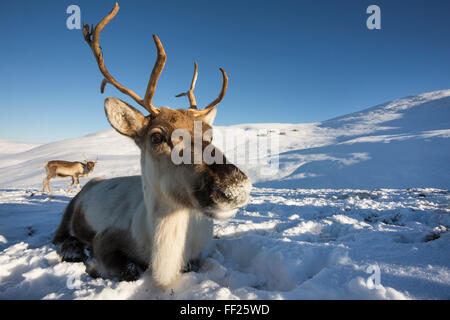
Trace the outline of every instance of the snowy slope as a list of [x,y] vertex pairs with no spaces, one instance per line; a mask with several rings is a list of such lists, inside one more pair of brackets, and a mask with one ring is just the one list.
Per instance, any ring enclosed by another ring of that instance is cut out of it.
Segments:
[[373,188],[388,187],[392,188],[425,187],[433,187],[450,188],[450,151],[450,89],[405,98],[349,115],[323,122],[313,126],[311,134],[330,139],[320,145],[288,151],[280,154],[281,175],[271,182],[265,182],[259,185],[275,187],[331,188]]
[[[450,151],[450,90],[442,90],[401,99],[356,113],[314,124],[254,124],[225,127],[215,127],[215,144],[249,174],[256,186],[279,188],[381,188],[435,187],[450,188]],[[60,141],[39,146],[26,151],[12,154],[0,154],[0,187],[38,187],[42,182],[45,162],[53,159],[82,160],[84,154],[91,159],[99,158],[99,164],[91,177],[102,176],[108,177],[139,174],[139,151],[132,141],[111,129],[79,138]],[[262,175],[260,171],[261,163],[238,163],[243,154],[241,145],[262,145],[272,138],[278,139],[279,148],[259,155],[261,159],[270,160],[279,159],[279,169],[273,175]],[[55,180],[51,183],[64,188],[69,183]],[[14,153],[15,145],[11,144],[10,148],[7,153]]]
[[[94,279],[88,276],[82,263],[61,262],[50,239],[60,220],[61,215],[71,196],[58,192],[49,201],[35,190],[16,189],[0,190],[0,299],[225,299],[450,299],[450,235],[448,231],[450,224],[449,192],[436,189],[385,190],[369,191],[359,190],[295,189],[255,188],[250,204],[232,219],[215,223],[213,244],[199,271],[182,274],[173,287],[164,292],[156,290],[146,273],[136,282],[119,282],[114,280]],[[378,266],[380,273],[380,285],[373,289],[367,271],[370,266]]]
[[[0,140],[0,299],[92,299],[132,299],[148,298],[173,299],[450,299],[450,215],[449,187],[450,89],[401,99],[356,113],[314,124],[252,124],[227,127],[215,127],[215,143],[231,158],[237,154],[237,162],[242,156],[243,144],[259,144],[279,137],[279,148],[258,155],[258,161],[278,159],[280,168],[271,175],[261,175],[260,163],[239,164],[255,183],[250,203],[231,220],[215,221],[215,238],[199,271],[184,273],[170,291],[157,291],[146,275],[135,282],[119,282],[114,280],[92,279],[85,274],[83,263],[61,263],[50,240],[65,207],[76,192],[65,193],[69,180],[52,180],[53,193],[50,198],[40,192],[44,172],[43,164],[50,159],[82,160],[84,153],[89,160],[99,157],[99,163],[91,177],[80,180],[83,184],[94,176],[108,177],[139,174],[139,150],[132,142],[111,129],[82,137],[36,146]],[[380,285],[375,288],[370,287],[368,268],[375,266],[380,269]],[[238,146],[227,144],[234,139]]]
[[14,153],[18,153],[23,152],[36,147],[40,145],[41,144],[35,143],[29,143],[17,142],[9,141],[4,139],[0,139],[0,155],[4,155]]
[[[32,186],[36,187],[42,184],[45,172],[44,165],[47,161],[59,159],[62,160],[83,161],[84,157],[88,160],[95,160],[98,156],[99,162],[95,169],[95,174],[91,177],[100,176],[114,176],[138,174],[140,172],[139,157],[139,150],[131,140],[117,133],[111,129],[77,138],[71,139],[45,144],[21,153],[0,155],[0,186],[28,187]],[[59,181],[56,179],[51,181],[51,185],[68,187],[69,180]],[[89,178],[83,178],[79,181],[86,182]]]

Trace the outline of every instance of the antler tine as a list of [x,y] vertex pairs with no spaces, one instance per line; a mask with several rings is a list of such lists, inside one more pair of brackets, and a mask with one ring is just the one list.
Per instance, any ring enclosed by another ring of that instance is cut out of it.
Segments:
[[201,114],[206,113],[216,106],[216,105],[220,103],[223,98],[224,97],[227,90],[228,81],[228,77],[224,69],[223,68],[219,68],[222,73],[222,77],[223,79],[221,92],[220,92],[218,97],[216,99],[203,109],[199,111]]
[[109,82],[105,77],[102,81],[101,85],[100,90],[103,95],[104,91],[104,90],[106,86]]
[[106,68],[104,63],[103,56],[101,48],[99,44],[100,33],[109,22],[114,18],[120,8],[117,2],[115,6],[108,15],[103,18],[94,28],[91,24],[91,31],[88,24],[83,25],[83,32],[85,40],[90,47],[95,57],[99,68],[101,72],[105,78],[102,82],[101,91],[103,91],[106,84],[108,82],[115,86],[118,90],[134,99],[138,103],[143,106],[143,102],[141,98],[136,93],[129,89],[123,86],[114,79],[111,75]]
[[188,97],[190,104],[190,109],[197,109],[197,106],[195,97],[194,93],[195,85],[197,80],[198,72],[198,66],[196,61],[194,64],[195,66],[193,78],[191,84],[190,89],[186,92],[176,95],[176,97],[187,96],[189,96]]
[[104,77],[100,88],[102,93],[104,92],[104,89],[107,83],[109,83],[116,87],[120,91],[125,94],[129,96],[134,100],[140,105],[147,109],[151,114],[157,114],[158,112],[156,108],[147,108],[146,104],[142,98],[132,90],[125,87],[115,80],[106,68],[104,63],[102,50],[99,44],[100,34],[106,25],[114,18],[120,8],[117,2],[115,6],[108,15],[103,18],[94,28],[92,24],[90,28],[88,24],[83,25],[83,34],[86,41],[90,47],[95,57],[99,68]]
[[146,92],[144,99],[144,103],[147,109],[153,114],[158,114],[159,110],[153,106],[152,101],[155,91],[157,82],[163,70],[167,57],[165,51],[161,42],[159,38],[154,34],[153,37],[157,50],[157,58],[150,77]]

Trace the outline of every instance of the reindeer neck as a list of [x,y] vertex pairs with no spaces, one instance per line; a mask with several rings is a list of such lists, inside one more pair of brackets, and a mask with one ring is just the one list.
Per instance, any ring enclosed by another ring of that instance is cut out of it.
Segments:
[[155,217],[163,217],[172,215],[176,213],[185,212],[190,211],[186,208],[182,207],[167,197],[167,195],[159,188],[157,183],[153,183],[156,181],[152,181],[152,176],[151,172],[153,169],[151,163],[147,160],[143,154],[141,156],[141,173],[142,187],[143,195],[147,211],[153,213]]

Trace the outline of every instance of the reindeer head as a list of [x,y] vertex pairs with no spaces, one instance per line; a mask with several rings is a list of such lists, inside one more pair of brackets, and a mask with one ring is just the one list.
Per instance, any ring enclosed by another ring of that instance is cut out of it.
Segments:
[[[141,164],[144,193],[151,192],[159,199],[163,199],[176,206],[188,207],[201,212],[212,218],[226,218],[235,214],[238,208],[248,202],[251,184],[247,176],[235,166],[227,162],[225,156],[211,144],[212,136],[212,125],[217,111],[216,107],[226,94],[228,79],[226,72],[221,68],[223,83],[219,97],[201,110],[197,109],[194,93],[193,94],[198,72],[197,62],[190,90],[177,96],[189,96],[190,108],[186,109],[158,108],[151,104],[158,79],[165,65],[166,55],[159,37],[152,35],[157,49],[157,59],[151,74],[144,99],[140,98],[136,93],[117,82],[106,69],[99,43],[100,32],[115,16],[119,8],[117,2],[115,7],[95,28],[84,25],[83,30],[85,39],[91,48],[104,78],[101,87],[101,93],[108,82],[130,97],[150,113],[146,116],[127,103],[117,98],[105,98],[105,111],[110,124],[120,133],[133,139],[141,150]],[[206,161],[203,156],[206,152],[216,161]],[[174,160],[174,156],[189,160],[180,163]]]
[[84,158],[86,158],[84,154],[83,153],[84,159],[86,173],[85,171],[86,175],[87,174],[93,171],[96,164],[97,164],[98,160],[98,155],[97,158],[95,161],[88,161]]

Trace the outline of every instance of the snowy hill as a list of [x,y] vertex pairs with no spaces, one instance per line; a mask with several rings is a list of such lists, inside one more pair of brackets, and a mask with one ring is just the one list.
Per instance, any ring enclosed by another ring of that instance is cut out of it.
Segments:
[[[323,137],[324,144],[285,152],[280,155],[281,173],[280,179],[260,184],[265,186],[278,187],[326,188],[373,188],[388,187],[392,188],[425,187],[429,186],[445,188],[450,188],[450,169],[448,171],[450,160],[450,112],[450,89],[405,98],[359,112],[313,125],[311,135]],[[303,138],[308,140],[308,135]],[[327,136],[330,141],[325,141]]]
[[2,139],[0,139],[0,155],[4,155],[14,153],[18,153],[23,152],[36,147],[40,145],[36,143],[31,143],[15,142]]
[[[255,145],[271,138],[271,135],[278,135],[279,148],[261,156],[272,160],[277,156],[280,168],[275,174],[267,176],[259,174],[259,164],[239,164],[253,179],[255,186],[281,188],[392,188],[427,187],[450,188],[450,182],[450,152],[450,90],[443,90],[405,98],[349,115],[314,124],[254,124],[225,127],[215,127],[215,142],[231,159],[233,155],[241,156],[242,135],[246,135],[246,144]],[[0,141],[0,187],[39,187],[43,178],[43,165],[46,161],[54,159],[83,160],[83,154],[94,160],[98,154],[100,161],[92,176],[108,177],[139,174],[139,151],[130,140],[111,129],[77,138],[42,145],[20,152],[23,145]],[[228,141],[238,141],[228,149]],[[68,184],[54,180],[57,186]]]
[[[255,185],[250,203],[232,219],[215,222],[213,243],[199,271],[182,274],[171,290],[164,292],[156,290],[146,273],[137,282],[121,282],[114,280],[92,279],[85,272],[83,263],[61,263],[50,240],[65,207],[76,192],[66,193],[69,179],[52,180],[53,191],[51,198],[41,192],[45,161],[53,159],[82,160],[84,153],[89,160],[99,157],[99,163],[90,177],[81,179],[82,184],[96,176],[109,177],[140,174],[139,151],[133,142],[110,129],[78,138],[39,145],[22,144],[0,140],[0,299],[249,299],[450,299],[450,255],[444,254],[450,250],[450,171],[450,89],[404,98],[345,116],[314,124],[250,124],[214,128],[216,145],[231,159],[235,154],[240,167],[250,175]],[[259,163],[239,164],[244,144],[261,145],[277,137],[279,148],[270,147],[257,155]],[[261,174],[260,164],[268,160],[279,163],[279,168],[270,175]],[[380,282],[375,288],[370,280],[373,270],[379,270]]]
[[[0,186],[13,187],[41,187],[45,172],[44,165],[47,161],[59,159],[62,160],[83,161],[85,155],[88,160],[95,160],[98,155],[99,163],[95,169],[95,174],[90,177],[101,176],[115,176],[137,174],[140,172],[139,158],[139,150],[131,140],[117,133],[113,129],[87,135],[80,138],[71,139],[45,144],[23,152],[14,154],[0,155]],[[56,179],[51,181],[51,185],[68,187],[68,180],[60,181]],[[86,182],[89,178],[81,179],[82,182]],[[15,145],[11,145],[13,149]]]

